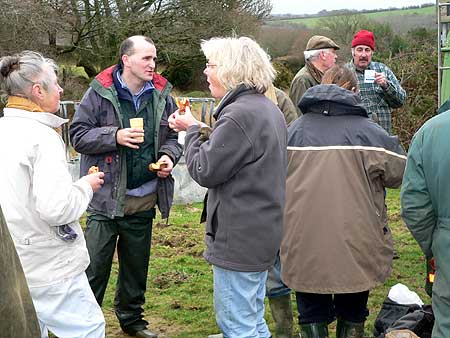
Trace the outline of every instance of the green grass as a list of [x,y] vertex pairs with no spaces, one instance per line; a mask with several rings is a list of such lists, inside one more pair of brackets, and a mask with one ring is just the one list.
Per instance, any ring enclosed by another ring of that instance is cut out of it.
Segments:
[[[383,11],[370,13],[358,14],[370,19],[376,20],[385,19],[400,19],[401,16],[409,15],[431,15],[436,16],[436,11],[435,6],[430,7],[421,8],[413,9],[403,9],[388,11]],[[307,18],[285,19],[268,20],[266,23],[270,25],[279,26],[277,25],[292,24],[303,25],[309,28],[314,28],[319,24],[319,20],[323,18],[332,18],[333,16],[328,17],[319,17]]]
[[388,11],[376,12],[364,14],[366,16],[371,19],[385,18],[388,17],[394,16],[415,15],[436,15],[436,11],[435,6],[432,6],[428,7],[420,8],[408,9],[404,9]]
[[431,301],[424,288],[425,284],[426,268],[425,259],[418,245],[412,237],[406,226],[400,217],[399,194],[399,190],[388,190],[387,199],[387,204],[389,208],[389,222],[395,243],[394,246],[399,255],[399,259],[394,260],[393,271],[390,277],[385,284],[374,289],[370,294],[368,308],[369,306],[370,314],[366,326],[366,334],[372,334],[373,323],[384,299],[389,291],[389,288],[398,283],[405,284],[410,290],[415,291],[426,304],[430,304]]
[[[194,338],[203,337],[219,331],[215,322],[212,297],[212,269],[201,256],[203,249],[204,225],[198,223],[202,207],[201,203],[184,206],[174,206],[168,223],[164,220],[156,219],[153,228],[152,250],[145,308],[145,317],[150,323],[150,327],[160,332],[160,338]],[[366,336],[371,337],[374,321],[391,286],[397,283],[402,283],[408,286],[411,290],[416,291],[425,303],[431,303],[424,290],[425,274],[425,262],[418,246],[401,220],[399,206],[399,190],[388,190],[387,201],[389,208],[390,225],[395,239],[395,247],[401,258],[394,260],[393,273],[385,284],[372,290],[369,300],[370,315],[366,324]],[[103,308],[107,322],[107,338],[129,337],[121,332],[114,314],[113,307],[114,287],[117,276],[117,264],[114,265]],[[270,328],[275,328],[267,305],[266,310],[266,319]],[[330,337],[334,337],[335,324],[332,324]],[[297,317],[294,294],[292,298],[295,315]],[[294,318],[295,331],[299,332],[296,318]]]

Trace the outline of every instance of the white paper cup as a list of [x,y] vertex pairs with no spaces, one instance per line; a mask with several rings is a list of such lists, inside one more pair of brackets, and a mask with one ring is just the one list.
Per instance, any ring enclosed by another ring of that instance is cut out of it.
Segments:
[[[130,127],[133,128],[140,129],[144,130],[144,125],[143,118],[132,118],[128,121],[130,121]],[[142,137],[139,137],[138,140],[144,140],[144,139],[143,135]]]
[[375,79],[375,74],[376,74],[375,70],[370,70],[368,69],[364,71],[364,83],[374,83]]

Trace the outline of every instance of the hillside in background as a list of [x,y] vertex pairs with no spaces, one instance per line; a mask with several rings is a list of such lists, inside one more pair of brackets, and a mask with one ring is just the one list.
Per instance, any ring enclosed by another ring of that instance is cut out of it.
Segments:
[[425,7],[390,10],[373,11],[369,12],[347,11],[346,10],[338,11],[340,14],[332,15],[328,12],[321,12],[313,17],[309,16],[310,17],[277,16],[273,16],[264,23],[267,25],[281,27],[298,26],[311,29],[316,27],[319,24],[320,20],[326,18],[324,17],[332,18],[339,15],[350,14],[359,15],[368,19],[376,21],[380,23],[388,23],[395,32],[406,32],[417,27],[434,28],[436,27],[436,10],[434,5]]
[[313,17],[295,17],[286,15],[274,17],[264,22],[259,31],[258,41],[269,54],[277,71],[275,86],[288,91],[293,77],[305,64],[303,52],[310,37],[314,35],[324,35],[334,40],[341,48],[336,51],[338,63],[345,63],[351,61],[351,42],[356,32],[362,29],[366,29],[375,33],[376,47],[373,60],[388,64],[408,94],[406,104],[393,114],[393,127],[406,149],[415,132],[425,121],[436,113],[437,101],[437,29],[435,5],[420,5],[415,8],[363,11],[350,11],[346,10],[328,11],[322,11]]

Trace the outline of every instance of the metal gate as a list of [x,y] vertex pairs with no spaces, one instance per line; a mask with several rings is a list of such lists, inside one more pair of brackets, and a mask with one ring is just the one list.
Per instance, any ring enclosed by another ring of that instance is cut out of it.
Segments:
[[[188,97],[191,103],[201,103],[201,121],[211,126],[213,125],[212,117],[215,107],[215,98],[200,98]],[[75,111],[78,107],[80,103],[79,101],[61,101],[60,104],[59,116],[63,118],[71,120]],[[71,148],[69,133],[70,121],[63,125],[61,131],[62,137],[66,145],[67,153],[67,158],[69,162],[76,160],[76,155],[74,160],[72,146]]]
[[450,40],[448,35],[450,26],[450,1],[442,1],[436,0],[438,32],[438,105],[441,106],[446,100],[450,98]]

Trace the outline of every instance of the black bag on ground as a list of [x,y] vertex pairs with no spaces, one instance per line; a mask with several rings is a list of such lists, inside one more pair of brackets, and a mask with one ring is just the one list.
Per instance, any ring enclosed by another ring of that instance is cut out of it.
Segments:
[[431,305],[423,305],[421,309],[416,310],[403,316],[393,323],[386,331],[389,332],[394,330],[407,329],[413,332],[418,336],[422,338],[431,338],[431,335],[434,323],[434,316]]
[[374,324],[374,329],[373,333],[375,338],[384,338],[387,329],[399,319],[408,314],[421,309],[420,305],[414,304],[409,304],[405,305],[403,304],[399,304],[386,297],[383,303],[379,313],[376,318]]

